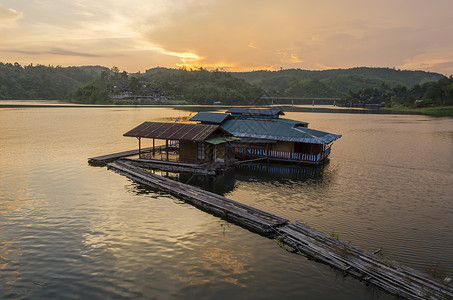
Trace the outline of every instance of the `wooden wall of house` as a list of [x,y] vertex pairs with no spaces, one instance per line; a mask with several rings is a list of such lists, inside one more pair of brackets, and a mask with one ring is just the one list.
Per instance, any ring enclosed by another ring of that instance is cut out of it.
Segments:
[[324,148],[324,145],[320,144],[299,143],[294,143],[294,152],[298,153],[313,154],[317,154],[323,152]]
[[179,151],[180,161],[182,162],[195,163],[197,160],[197,145],[195,142],[187,141],[182,141],[182,139],[179,143],[180,150]]
[[287,152],[293,152],[294,150],[294,143],[292,142],[278,141],[275,143],[271,144],[271,150]]
[[229,143],[225,144],[225,162],[232,161],[235,159],[235,149],[233,144]]

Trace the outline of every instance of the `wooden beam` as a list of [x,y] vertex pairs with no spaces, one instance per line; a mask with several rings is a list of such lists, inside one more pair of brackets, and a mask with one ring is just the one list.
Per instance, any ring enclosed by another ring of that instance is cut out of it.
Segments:
[[166,160],[168,161],[169,160],[168,149],[168,139],[166,139]]

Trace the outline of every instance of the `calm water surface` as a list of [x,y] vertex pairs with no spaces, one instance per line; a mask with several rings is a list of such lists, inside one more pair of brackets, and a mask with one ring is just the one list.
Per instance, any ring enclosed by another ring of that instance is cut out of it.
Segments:
[[[29,107],[25,108],[0,108],[0,299],[59,299],[64,298],[111,299],[134,298],[157,299],[276,299],[396,299],[385,292],[342,274],[324,265],[285,251],[276,242],[203,212],[171,196],[145,188],[105,168],[88,166],[86,158],[138,147],[136,138],[123,138],[122,134],[144,121],[169,121],[190,112],[165,108],[110,108]],[[310,127],[344,135],[334,145],[330,162],[322,168],[300,168],[264,165],[238,169],[217,179],[182,176],[178,179],[200,185],[231,198],[257,207],[294,221],[300,221],[326,233],[335,233],[342,239],[367,250],[381,248],[387,257],[421,270],[436,263],[449,275],[453,273],[453,119],[416,116],[287,112],[285,117],[310,122]]]

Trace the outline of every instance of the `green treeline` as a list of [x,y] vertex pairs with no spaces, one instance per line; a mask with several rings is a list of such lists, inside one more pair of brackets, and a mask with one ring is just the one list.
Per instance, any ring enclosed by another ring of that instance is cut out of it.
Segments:
[[231,73],[217,70],[211,71],[202,68],[189,70],[182,68],[177,70],[173,69],[165,69],[160,68],[148,70],[142,77],[152,85],[162,88],[168,95],[197,104],[211,104],[215,101],[219,101],[223,104],[244,104],[253,103],[259,99],[263,94],[263,90],[241,79],[234,77]]
[[415,107],[444,106],[453,105],[453,79],[436,73],[420,71],[404,71],[387,68],[359,68],[316,71],[293,69],[276,71],[228,72],[217,70],[209,71],[203,68],[191,69],[182,68],[178,69],[158,68],[149,69],[144,73],[130,74],[115,67],[108,69],[104,67],[59,67],[36,65],[22,66],[18,64],[0,63],[0,99],[48,99],[67,100],[78,103],[106,104],[157,103],[184,101],[191,104],[212,104],[217,101],[225,105],[253,105],[266,104],[265,100],[260,100],[263,96],[301,99],[308,98],[342,98],[345,105],[358,105],[373,104],[377,105]]
[[411,88],[401,85],[392,88],[385,84],[381,84],[381,86],[377,88],[367,88],[356,92],[350,91],[344,101],[344,106],[360,106],[372,104],[377,105],[381,105],[387,107],[400,107],[415,108],[439,106],[453,106],[453,76],[449,77],[442,77],[436,82],[426,82],[422,84],[414,84]]
[[99,75],[99,71],[103,67],[55,67],[39,65],[29,65],[24,67],[17,63],[13,64],[9,63],[4,64],[0,62],[0,99],[34,99],[57,100],[68,100],[72,91],[79,87],[92,81]]
[[[401,71],[388,68],[360,68],[319,71],[311,71],[296,69],[276,71],[261,71],[233,73],[216,70],[210,71],[202,68],[189,70],[185,68],[177,69],[157,68],[149,69],[143,74],[133,74],[128,76],[126,72],[121,72],[116,68],[112,68],[110,75],[100,78],[86,86],[82,87],[75,92],[73,99],[78,102],[93,103],[124,103],[124,101],[108,99],[107,94],[114,95],[129,93],[133,96],[162,96],[168,99],[184,100],[193,104],[211,104],[219,100],[222,104],[259,104],[264,102],[259,100],[260,96],[305,98],[322,97],[331,97],[348,99],[353,91],[360,91],[367,88],[377,88],[384,86],[391,89],[403,86],[409,88],[413,86],[437,81],[444,77],[440,74],[421,71]],[[154,92],[150,91],[150,86]]]
[[[234,77],[230,73],[217,70],[211,71],[202,68],[188,70],[184,68],[176,69],[157,68],[149,70],[143,74],[139,74],[129,75],[125,72],[120,72],[117,67],[113,67],[111,72],[102,72],[101,76],[92,82],[77,89],[73,94],[72,98],[74,102],[92,103],[113,103],[117,104],[132,103],[122,99],[129,99],[148,97],[156,99],[161,99],[162,102],[176,100],[183,100],[193,104],[212,104],[218,100],[223,104],[244,104],[255,103],[263,94],[263,90],[255,86],[248,83],[244,80]],[[119,97],[124,94],[124,98]],[[136,103],[141,103],[138,99]]]
[[349,91],[358,91],[367,88],[379,87],[384,84],[392,88],[400,85],[408,87],[427,82],[437,81],[443,77],[441,74],[419,71],[404,71],[387,68],[375,68],[359,67],[361,68],[341,69],[314,71],[297,69],[293,69],[277,71],[258,71],[237,73],[233,73],[236,77],[244,79],[248,82],[262,88],[269,96],[280,97],[297,97],[301,98],[314,97],[330,97],[335,98],[348,96]]

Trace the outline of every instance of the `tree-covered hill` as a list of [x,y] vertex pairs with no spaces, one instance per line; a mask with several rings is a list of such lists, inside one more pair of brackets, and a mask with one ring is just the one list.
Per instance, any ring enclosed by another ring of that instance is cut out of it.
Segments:
[[211,71],[202,68],[193,70],[157,68],[148,70],[143,74],[137,74],[129,75],[125,72],[121,72],[115,66],[110,74],[103,72],[101,77],[89,84],[79,88],[74,92],[72,98],[74,102],[95,103],[130,103],[134,103],[134,98],[138,104],[146,98],[148,103],[153,103],[152,99],[157,99],[162,102],[177,100],[184,100],[193,104],[212,104],[219,101],[223,104],[248,104],[255,103],[264,94],[263,90],[246,82],[245,80],[234,77],[229,73],[217,70]]
[[[130,103],[136,99],[144,98],[149,99],[157,98],[165,100],[184,100],[193,104],[211,104],[219,100],[222,104],[248,105],[259,104],[261,96],[274,97],[293,97],[298,98],[341,97],[345,99],[358,99],[356,95],[371,89],[378,89],[382,95],[393,89],[399,90],[403,88],[419,90],[419,85],[426,93],[431,84],[445,78],[440,74],[421,71],[404,71],[387,68],[358,68],[315,71],[296,69],[273,71],[260,71],[233,73],[216,70],[210,71],[202,68],[189,70],[185,68],[175,69],[160,67],[149,69],[145,73],[129,74],[114,67],[110,70],[102,66],[60,67],[37,65],[20,66],[20,64],[0,63],[0,99],[49,99],[68,100],[80,103]],[[444,99],[439,92],[435,94],[435,84],[429,91],[437,96],[429,99]],[[419,94],[411,94],[408,103],[413,101],[413,97],[426,99]],[[373,92],[375,102],[382,98]],[[443,93],[449,96],[449,89],[443,88]],[[435,103],[450,103],[446,101],[436,100]],[[401,99],[406,93],[397,93]]]
[[99,66],[93,67],[56,67],[39,65],[35,65],[22,66],[17,63],[13,64],[9,63],[4,64],[0,62],[0,99],[34,99],[57,100],[65,100],[69,99],[71,92],[77,88],[94,80],[102,71],[107,69]]
[[182,98],[191,102],[199,104],[211,104],[215,101],[220,101],[224,104],[247,104],[257,100],[263,95],[263,91],[259,88],[246,82],[245,80],[232,76],[231,73],[217,70],[211,71],[202,68],[193,70],[188,70],[184,68],[179,70],[165,69],[154,69],[148,70],[142,78],[146,80],[152,85],[158,86],[164,89],[166,93],[172,96]]
[[422,84],[416,84],[410,88],[401,85],[391,88],[384,84],[379,87],[369,88],[349,92],[348,96],[342,101],[345,106],[359,106],[376,105],[390,107],[400,106],[410,108],[415,108],[437,106],[453,106],[453,76],[448,77],[443,77],[436,82],[426,82]]
[[421,71],[404,71],[387,68],[375,68],[359,67],[361,68],[343,69],[339,69],[316,71],[294,69],[275,71],[256,71],[250,72],[232,73],[235,77],[243,79],[250,83],[261,87],[269,96],[304,97],[343,97],[347,95],[349,91],[355,91],[372,87],[378,87],[384,84],[391,87],[395,87],[401,85],[409,88],[415,85],[438,80],[443,77],[441,74]]

